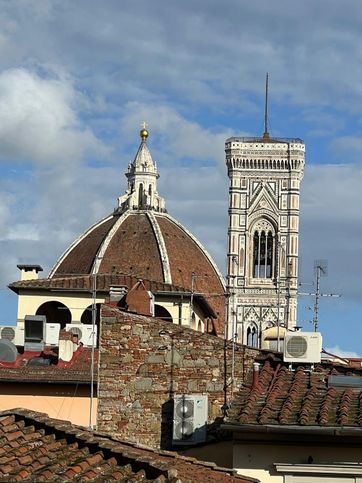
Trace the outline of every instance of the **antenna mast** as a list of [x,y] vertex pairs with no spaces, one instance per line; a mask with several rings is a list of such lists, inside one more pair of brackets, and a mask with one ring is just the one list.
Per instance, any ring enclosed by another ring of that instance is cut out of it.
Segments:
[[265,94],[265,104],[264,123],[264,132],[263,137],[265,138],[269,138],[268,125],[268,91],[269,77],[268,73],[266,73],[266,77]]
[[321,293],[320,286],[320,280],[322,276],[327,276],[328,270],[327,271],[328,266],[326,260],[315,260],[314,265],[315,272],[316,278],[316,293],[300,293],[297,295],[311,296],[315,296],[315,302],[313,308],[313,316],[312,323],[314,327],[314,331],[317,332],[319,323],[319,305],[321,297],[334,297],[338,298],[342,295],[333,293],[331,294],[327,294]]

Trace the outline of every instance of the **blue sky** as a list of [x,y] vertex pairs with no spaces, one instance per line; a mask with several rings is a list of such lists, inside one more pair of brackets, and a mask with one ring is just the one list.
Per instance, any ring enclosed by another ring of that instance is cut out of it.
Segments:
[[[261,134],[263,130],[263,102],[265,71],[270,73],[270,129],[273,136],[300,137],[306,142],[307,162],[301,200],[301,282],[313,282],[313,259],[328,259],[330,273],[322,281],[322,290],[344,294],[341,299],[321,301],[320,327],[324,337],[324,346],[334,350],[360,354],[362,298],[362,245],[362,181],[361,158],[362,50],[360,46],[362,7],[360,1],[286,0],[243,2],[239,0],[129,1],[61,0],[0,0],[0,249],[0,324],[14,323],[16,316],[16,298],[5,287],[19,276],[16,263],[40,263],[46,273],[67,245],[88,226],[113,210],[117,197],[125,191],[124,171],[137,150],[140,123],[145,119],[150,127],[149,145],[161,173],[159,191],[166,199],[169,212],[187,226],[211,252],[223,273],[225,268],[228,181],[224,159],[224,142],[229,135]],[[312,300],[302,298],[299,304],[299,319],[308,330]]]

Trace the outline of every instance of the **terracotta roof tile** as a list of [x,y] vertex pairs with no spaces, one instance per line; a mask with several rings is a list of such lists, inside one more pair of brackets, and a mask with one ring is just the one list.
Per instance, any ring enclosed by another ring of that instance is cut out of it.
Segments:
[[[80,290],[84,289],[90,292],[92,291],[92,277],[89,275],[74,276],[50,278],[42,278],[38,279],[13,282],[9,286],[13,291],[17,292],[22,289],[50,290],[48,289]],[[105,273],[97,275],[97,291],[108,293],[111,285],[124,285],[131,289],[141,278],[133,275],[128,275],[120,273],[116,274],[109,274]],[[155,293],[159,292],[189,292],[190,290],[178,285],[170,284],[141,277],[146,289]]]
[[[72,384],[80,383],[85,385],[91,381],[90,367],[91,363],[91,349],[80,346],[73,356],[72,360],[68,362],[60,361],[56,364],[47,366],[27,366],[26,364],[30,357],[34,357],[34,353],[29,353],[19,354],[16,362],[11,364],[0,362],[0,381],[51,383],[59,383],[64,382]],[[97,380],[98,360],[98,349],[96,349],[94,367],[95,380]]]
[[[0,412],[0,449],[5,449],[1,456],[0,471],[0,481],[8,482],[25,480],[30,482],[51,481],[67,482],[74,481],[91,481],[166,482],[176,481],[199,482],[249,483],[257,480],[237,475],[231,470],[222,469],[210,464],[199,462],[192,458],[183,457],[164,451],[157,452],[150,449],[141,448],[111,438],[100,433],[91,432],[67,422],[52,419],[43,414],[20,409]],[[20,446],[12,449],[9,444],[9,436],[19,441]]]
[[362,388],[340,387],[328,386],[328,375],[362,375],[361,371],[321,364],[316,366],[314,371],[300,367],[292,371],[282,364],[267,360],[261,368],[257,386],[251,387],[251,372],[248,377],[250,385],[247,384],[241,388],[228,412],[226,422],[241,425],[245,424],[266,425],[291,425],[332,427],[341,426],[362,427]]

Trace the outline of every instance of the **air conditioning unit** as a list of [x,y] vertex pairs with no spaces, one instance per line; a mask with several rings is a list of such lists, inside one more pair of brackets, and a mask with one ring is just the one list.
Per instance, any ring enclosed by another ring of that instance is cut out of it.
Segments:
[[14,345],[19,346],[24,346],[24,328],[22,327],[23,328],[16,326],[4,326],[0,327],[0,338],[3,339],[11,341]]
[[50,346],[59,346],[60,323],[46,323],[45,326],[44,335],[44,339],[45,345]]
[[[93,339],[93,329],[92,325],[88,324],[66,324],[66,330],[71,332],[75,335],[78,335],[78,341],[82,343],[86,347],[92,347]],[[95,348],[97,345],[97,326],[95,326],[94,340]]]
[[287,332],[285,336],[284,345],[284,361],[287,362],[316,363],[321,361],[322,337],[320,333],[316,332]]
[[206,438],[208,413],[208,395],[178,395],[174,397],[173,428],[173,445],[190,445],[198,443],[205,442]]
[[46,321],[46,316],[42,315],[26,315],[24,321],[25,334],[24,341],[24,351],[42,351],[44,348],[44,336]]

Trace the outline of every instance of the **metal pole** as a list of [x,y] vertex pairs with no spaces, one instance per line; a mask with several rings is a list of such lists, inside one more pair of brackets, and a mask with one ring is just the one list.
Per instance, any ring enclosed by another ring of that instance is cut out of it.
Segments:
[[314,309],[314,318],[313,316],[314,331],[317,332],[318,328],[318,315],[319,309],[320,291],[320,287],[321,267],[317,265],[316,270],[317,270],[316,277],[316,289]]
[[189,325],[191,329],[192,323],[192,317],[193,307],[194,289],[194,280],[196,276],[194,272],[192,272],[191,285],[191,291],[190,304],[190,308]]
[[232,316],[233,314],[232,331],[232,364],[231,385],[231,400],[233,397],[234,383],[235,363],[235,350],[236,330],[236,316],[235,303],[233,300]]
[[92,284],[93,303],[92,306],[92,337],[91,360],[91,377],[90,400],[90,406],[89,423],[89,427],[92,431],[93,427],[93,411],[94,389],[94,368],[95,336],[96,314],[97,309],[96,304],[96,295],[97,287],[96,285],[97,281],[96,279],[97,275],[93,273]]
[[280,241],[278,236],[277,247],[277,253],[278,257],[277,264],[277,352],[280,352],[280,264],[280,250],[281,246]]
[[265,98],[265,107],[264,126],[264,136],[266,137],[268,134],[268,73],[266,73],[266,79]]

